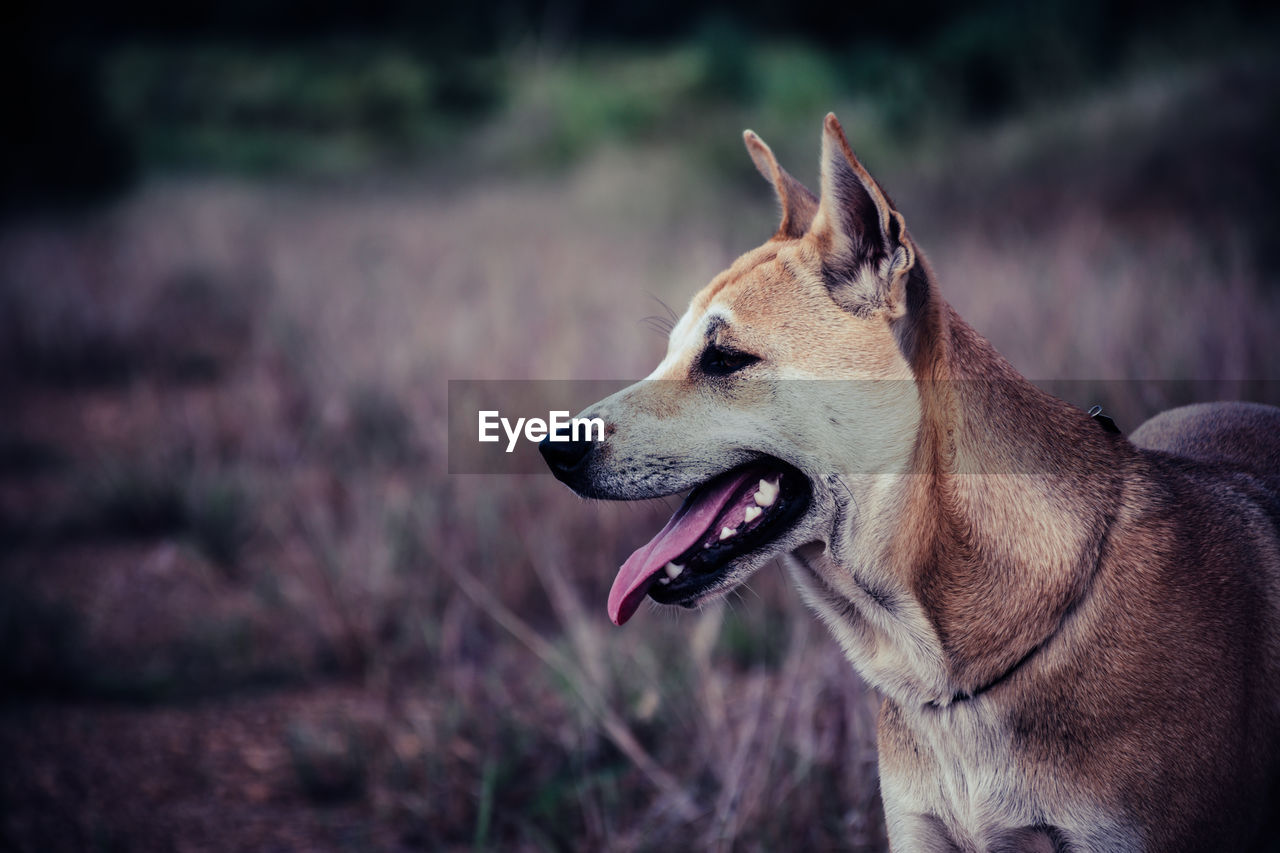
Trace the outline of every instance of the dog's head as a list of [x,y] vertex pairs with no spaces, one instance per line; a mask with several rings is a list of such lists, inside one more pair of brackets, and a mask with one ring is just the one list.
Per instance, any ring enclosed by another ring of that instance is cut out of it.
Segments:
[[775,188],[783,210],[780,228],[768,242],[745,254],[698,293],[671,332],[666,356],[648,378],[601,401],[581,414],[605,420],[605,439],[594,443],[543,441],[542,450],[555,475],[583,496],[621,501],[690,493],[666,526],[626,561],[608,598],[611,619],[622,625],[647,595],[659,602],[692,606],[734,588],[776,555],[812,543],[829,546],[858,522],[860,497],[883,474],[907,464],[921,416],[913,378],[914,314],[929,282],[901,216],[853,154],[834,115],[827,116],[823,132],[820,200],[779,166],[769,148],[750,130],[743,135],[754,163]]

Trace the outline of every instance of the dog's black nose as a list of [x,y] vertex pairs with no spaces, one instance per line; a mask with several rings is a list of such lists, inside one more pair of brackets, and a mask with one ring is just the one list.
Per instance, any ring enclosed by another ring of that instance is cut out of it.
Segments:
[[572,440],[566,429],[556,433],[556,441],[549,435],[540,441],[539,450],[552,471],[558,475],[568,474],[580,464],[592,449],[593,442],[584,440]]

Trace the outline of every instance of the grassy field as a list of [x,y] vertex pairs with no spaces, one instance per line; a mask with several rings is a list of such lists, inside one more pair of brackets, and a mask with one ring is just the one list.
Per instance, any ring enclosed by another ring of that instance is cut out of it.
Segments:
[[[230,170],[179,171],[200,153],[194,119],[151,127],[158,167],[133,193],[91,212],[13,219],[0,234],[0,379],[7,415],[0,424],[0,647],[0,841],[19,850],[130,849],[883,850],[875,770],[873,696],[773,566],[727,603],[691,614],[644,609],[624,630],[609,625],[603,603],[616,566],[661,524],[670,506],[584,503],[546,476],[447,475],[447,379],[618,379],[645,375],[666,344],[643,323],[661,300],[678,308],[719,269],[773,232],[775,204],[739,145],[741,127],[753,124],[813,186],[822,113],[836,108],[862,156],[894,196],[954,306],[1034,380],[1071,380],[1082,405],[1103,396],[1127,432],[1161,407],[1201,393],[1271,395],[1280,374],[1275,138],[1280,66],[1266,54],[1135,69],[1099,86],[980,122],[936,120],[917,127],[827,81],[822,65],[778,61],[810,96],[714,103],[696,115],[669,110],[718,67],[677,51],[585,66],[548,62],[485,116],[435,132],[406,124],[400,144],[431,149],[429,158],[352,171],[364,143],[350,135],[306,155],[347,166],[278,173],[271,139]],[[392,57],[373,86],[402,93],[375,121],[432,98],[430,75]],[[125,56],[113,74],[135,73],[155,56]]]

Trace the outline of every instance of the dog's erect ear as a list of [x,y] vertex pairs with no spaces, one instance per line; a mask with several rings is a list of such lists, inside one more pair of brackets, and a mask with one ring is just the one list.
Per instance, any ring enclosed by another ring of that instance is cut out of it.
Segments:
[[824,123],[821,170],[821,199],[817,213],[809,231],[818,241],[829,286],[837,300],[847,307],[858,309],[886,305],[900,309],[905,305],[904,293],[907,275],[915,263],[915,251],[907,234],[903,217],[893,207],[889,199],[855,156],[835,115],[829,112]]
[[782,219],[775,237],[799,238],[807,231],[818,209],[818,201],[808,189],[780,166],[769,147],[752,130],[747,130],[742,134],[748,151],[759,172],[774,185],[781,207]]

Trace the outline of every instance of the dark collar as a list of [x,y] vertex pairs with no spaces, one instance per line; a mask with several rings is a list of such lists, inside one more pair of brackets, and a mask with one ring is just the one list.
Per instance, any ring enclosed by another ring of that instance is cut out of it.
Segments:
[[991,681],[972,691],[961,691],[954,694],[948,702],[944,704],[934,700],[927,703],[927,707],[938,708],[974,699],[1008,679],[1013,673],[1027,662],[1036,654],[1056,635],[1056,631],[1052,635],[1031,649],[1008,669]]

